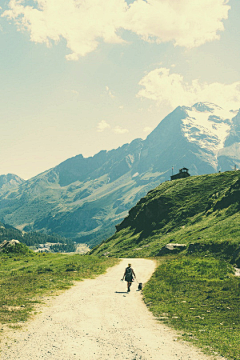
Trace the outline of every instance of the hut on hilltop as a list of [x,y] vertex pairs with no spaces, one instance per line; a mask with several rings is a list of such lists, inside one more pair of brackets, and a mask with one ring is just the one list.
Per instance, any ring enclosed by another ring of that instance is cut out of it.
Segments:
[[183,178],[189,177],[191,175],[188,173],[188,169],[184,167],[185,168],[183,168],[178,171],[180,172],[176,174],[171,176],[171,180],[173,180]]

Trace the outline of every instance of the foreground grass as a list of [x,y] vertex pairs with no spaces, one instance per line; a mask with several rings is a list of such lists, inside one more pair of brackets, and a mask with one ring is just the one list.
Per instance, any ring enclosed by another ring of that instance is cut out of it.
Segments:
[[159,266],[149,282],[144,289],[144,299],[146,303],[155,316],[165,323],[181,331],[183,339],[189,340],[202,347],[212,353],[216,352],[230,359],[240,359],[240,344],[239,340],[240,326],[239,298],[240,296],[240,278],[233,277],[233,267],[224,261],[206,257],[200,258],[190,256],[186,257],[182,257],[168,260]]
[[60,290],[69,288],[75,280],[80,280],[94,277],[105,272],[107,268],[117,263],[118,259],[98,258],[93,256],[54,254],[37,254],[30,252],[27,254],[0,254],[0,324],[7,324],[13,327],[19,326],[19,322],[23,322],[27,320],[34,309],[34,305],[41,302],[41,297]]

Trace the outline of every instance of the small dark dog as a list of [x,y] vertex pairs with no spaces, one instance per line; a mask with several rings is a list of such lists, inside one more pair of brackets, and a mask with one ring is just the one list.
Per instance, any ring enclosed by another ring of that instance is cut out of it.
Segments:
[[138,290],[142,290],[142,283],[139,283],[138,286]]

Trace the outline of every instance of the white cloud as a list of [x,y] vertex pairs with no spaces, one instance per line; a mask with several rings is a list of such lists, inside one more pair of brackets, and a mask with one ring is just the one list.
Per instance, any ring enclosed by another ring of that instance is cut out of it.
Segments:
[[129,132],[129,130],[125,128],[119,127],[121,126],[117,126],[113,129],[114,133],[119,134],[124,134]]
[[120,28],[123,21],[123,17],[127,5],[124,0],[108,0],[110,1],[94,0],[35,0],[36,7],[26,6],[27,0],[9,0],[9,10],[5,11],[2,16],[5,16],[10,19],[14,19],[21,29],[26,29],[30,32],[31,40],[40,43],[46,43],[49,47],[51,39],[56,43],[62,38],[66,39],[68,48],[73,52],[67,56],[67,60],[77,60],[80,56],[84,56],[88,53],[96,49],[100,37],[107,43],[121,43],[124,41],[116,34],[116,30]]
[[136,0],[129,6],[125,0],[110,0],[106,1],[98,0],[35,0],[35,7],[27,5],[27,0],[9,0],[9,10],[5,11],[2,16],[13,19],[21,30],[27,30],[30,34],[31,41],[51,45],[51,41],[57,42],[64,38],[71,53],[66,56],[67,60],[78,60],[79,56],[84,56],[97,48],[100,39],[107,43],[125,43],[117,33],[119,29],[129,30],[137,34],[146,41],[166,42],[171,41],[176,45],[187,47],[194,47],[219,38],[219,32],[224,30],[222,19],[227,19],[230,8],[227,4],[228,0]]
[[111,127],[110,126],[105,120],[102,120],[102,121],[98,123],[97,127],[97,131],[100,132],[102,132],[107,129]]
[[71,53],[73,54],[69,54],[65,56],[67,60],[72,61],[77,61],[79,59],[79,55],[75,53]]
[[112,129],[110,130],[116,134],[124,134],[129,132],[129,130],[125,128],[123,128],[120,126],[116,126],[113,128],[111,128],[110,124],[109,124],[104,120],[102,120],[102,121],[98,123],[97,127],[97,131],[100,132],[102,132],[106,130],[107,129]]
[[143,130],[144,132],[149,133],[154,129],[151,127],[145,127]]
[[71,94],[72,93],[76,95],[79,95],[79,92],[75,90],[71,90]]
[[240,107],[240,81],[229,84],[223,84],[218,82],[210,83],[200,83],[198,79],[194,80],[190,83],[185,82],[182,75],[175,73],[170,73],[170,70],[165,68],[159,68],[148,73],[139,83],[143,87],[136,96],[153,100],[160,104],[168,105],[174,108],[180,105],[192,106],[195,102],[203,102],[205,101],[214,103],[228,109],[235,109]]
[[114,96],[113,93],[111,91],[108,86],[106,86],[106,90],[108,94],[112,99],[115,98],[115,94]]
[[140,0],[136,0],[131,6],[127,14],[127,23],[126,27],[142,37],[145,41],[153,41],[162,42],[173,41],[175,45],[191,48],[219,38],[218,32],[224,30],[222,20],[227,19],[228,15],[229,6],[227,6],[228,1],[222,0],[150,0],[146,1]]

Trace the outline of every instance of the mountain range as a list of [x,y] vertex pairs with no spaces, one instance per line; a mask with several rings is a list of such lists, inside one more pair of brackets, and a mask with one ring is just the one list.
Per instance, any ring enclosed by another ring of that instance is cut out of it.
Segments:
[[208,103],[197,103],[191,107],[182,106],[178,107],[161,121],[145,140],[137,139],[116,149],[109,151],[101,151],[92,157],[84,158],[81,154],[69,159],[56,166],[26,181],[15,175],[10,174],[0,176],[0,221],[10,224],[24,231],[40,231],[46,233],[56,233],[79,242],[85,242],[92,246],[113,234],[117,223],[121,222],[131,208],[149,191],[161,183],[170,179],[173,166],[174,172],[183,167],[187,167],[191,175],[208,174],[221,171],[231,170],[235,167],[240,167],[240,111],[227,111],[214,104]]

